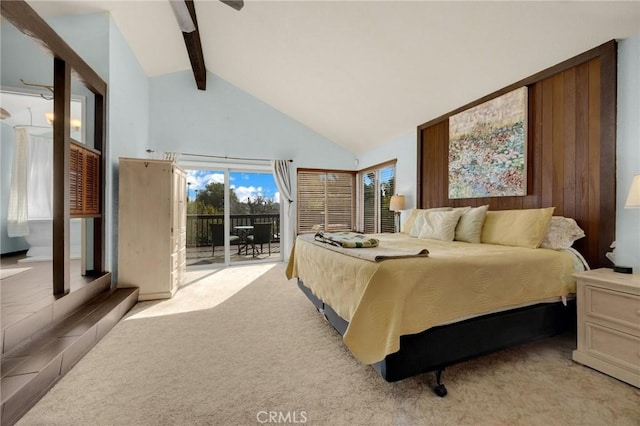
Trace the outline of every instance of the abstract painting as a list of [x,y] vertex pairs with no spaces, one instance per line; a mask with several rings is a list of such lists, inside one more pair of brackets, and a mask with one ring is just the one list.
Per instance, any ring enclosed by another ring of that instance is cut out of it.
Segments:
[[449,199],[493,197],[526,195],[527,107],[527,87],[522,87],[459,113],[449,118],[449,155],[448,159]]

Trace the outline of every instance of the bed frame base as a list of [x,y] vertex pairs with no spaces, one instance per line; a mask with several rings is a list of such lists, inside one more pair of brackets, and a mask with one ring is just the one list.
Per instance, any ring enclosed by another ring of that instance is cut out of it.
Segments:
[[[570,301],[567,306],[560,302],[539,304],[486,315],[451,324],[434,327],[417,334],[400,336],[400,351],[387,355],[384,360],[372,365],[386,381],[393,382],[427,372],[436,372],[436,385],[433,391],[440,396],[444,396],[448,393],[441,381],[442,370],[448,366],[499,350],[551,336],[570,330],[575,330],[575,301]],[[314,295],[299,279],[298,286],[330,323],[343,336],[349,323],[342,318],[328,305]]]
[[435,374],[436,378],[436,386],[434,386],[433,390],[436,394],[437,396],[442,397],[446,396],[448,392],[444,384],[441,383],[441,378],[443,371],[444,373],[444,368],[436,370]]

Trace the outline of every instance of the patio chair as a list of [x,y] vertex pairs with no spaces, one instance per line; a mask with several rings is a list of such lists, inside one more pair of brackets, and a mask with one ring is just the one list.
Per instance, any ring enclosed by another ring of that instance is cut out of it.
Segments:
[[[215,254],[215,246],[224,246],[224,224],[212,224],[214,223],[209,224],[212,244],[212,256],[216,255]],[[237,244],[240,253],[239,237],[234,235],[230,235],[230,244]]]
[[273,223],[254,223],[253,235],[246,236],[248,241],[252,246],[253,252],[253,256],[255,256],[255,245],[260,243],[260,253],[264,252],[263,251],[263,244],[266,243],[268,244],[268,252],[271,256],[271,246],[270,244],[273,237]]

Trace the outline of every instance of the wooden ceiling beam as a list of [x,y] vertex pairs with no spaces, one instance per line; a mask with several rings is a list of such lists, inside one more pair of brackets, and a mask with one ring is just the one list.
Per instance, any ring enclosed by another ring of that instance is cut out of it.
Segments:
[[195,8],[193,0],[184,0],[193,21],[195,27],[195,31],[189,33],[183,32],[183,36],[193,72],[197,87],[200,90],[206,90],[206,69],[204,61],[204,57],[200,37]]

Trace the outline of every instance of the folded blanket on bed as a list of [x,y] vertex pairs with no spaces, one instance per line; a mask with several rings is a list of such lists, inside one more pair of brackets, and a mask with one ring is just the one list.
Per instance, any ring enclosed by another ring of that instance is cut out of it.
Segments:
[[[298,235],[298,238],[303,239],[316,245],[334,251],[353,257],[373,262],[377,262],[389,259],[394,259],[414,257],[428,257],[429,251],[425,248],[419,248],[415,249],[411,248],[387,247],[380,246],[370,247],[366,250],[356,250],[353,248],[349,248],[317,240],[315,235],[310,234]],[[368,237],[362,236],[366,239]]]
[[331,233],[317,232],[314,237],[315,240],[321,242],[344,248],[366,248],[377,247],[379,243],[378,239],[368,237],[362,234],[351,232],[345,232]]

